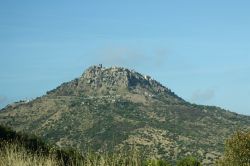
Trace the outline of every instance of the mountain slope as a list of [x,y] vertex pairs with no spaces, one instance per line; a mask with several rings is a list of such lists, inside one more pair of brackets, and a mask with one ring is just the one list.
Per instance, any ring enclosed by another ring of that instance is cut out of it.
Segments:
[[241,115],[227,111],[217,107],[204,106],[191,104],[176,95],[170,90],[148,76],[144,76],[132,70],[118,67],[105,68],[101,66],[92,66],[85,71],[82,76],[74,80],[63,84],[43,96],[29,102],[21,102],[10,105],[0,111],[0,124],[8,125],[19,131],[31,132],[43,137],[59,146],[72,146],[83,150],[89,146],[96,151],[100,151],[121,148],[125,146],[135,146],[143,150],[146,156],[153,156],[173,161],[186,155],[195,155],[202,159],[204,164],[208,165],[214,162],[214,160],[220,156],[223,149],[223,141],[235,130],[239,128],[249,128],[250,124],[250,117]]

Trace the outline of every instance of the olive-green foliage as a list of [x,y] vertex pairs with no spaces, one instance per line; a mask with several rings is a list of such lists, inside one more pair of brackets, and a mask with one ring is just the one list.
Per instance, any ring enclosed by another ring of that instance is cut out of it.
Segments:
[[[129,154],[123,153],[115,153],[109,154],[107,153],[99,154],[88,152],[84,155],[84,158],[80,158],[77,160],[71,160],[67,162],[63,161],[63,155],[61,159],[56,156],[58,155],[53,152],[49,152],[49,154],[44,155],[44,154],[28,151],[23,145],[16,143],[0,142],[1,147],[0,150],[0,166],[40,166],[44,165],[45,166],[143,166],[143,162],[140,157],[135,151]],[[68,153],[69,156],[74,156],[75,154]]]
[[54,155],[51,155],[45,156],[41,154],[37,154],[29,152],[28,150],[21,145],[19,144],[11,144],[7,142],[0,142],[1,149],[0,150],[0,165],[3,166],[60,166],[59,163],[58,159],[57,161]]
[[35,165],[33,166],[42,165],[65,166],[97,166],[95,165],[104,166],[142,166],[143,162],[140,154],[135,150],[129,150],[125,152],[115,153],[105,153],[99,154],[89,151],[82,154],[73,149],[60,149],[47,144],[40,139],[34,136],[30,136],[25,134],[16,132],[11,129],[6,127],[0,126],[0,165],[11,165],[15,166],[24,165]]
[[50,156],[51,155],[55,156],[56,159],[60,161],[61,165],[69,165],[69,164],[78,162],[78,160],[82,160],[83,156],[79,153],[76,151],[72,149],[59,149],[49,145],[39,138],[35,136],[28,135],[23,133],[19,133],[14,131],[10,128],[2,126],[0,126],[0,143],[1,141],[0,147],[0,151],[4,149],[5,148],[5,144],[13,145],[21,147],[27,151],[29,153],[36,155]]
[[195,158],[191,156],[184,158],[177,162],[177,166],[201,166],[201,163]]
[[167,162],[163,160],[159,160],[153,159],[151,160],[147,160],[145,164],[145,166],[169,166],[171,165]]
[[250,164],[250,130],[246,131],[237,131],[234,135],[233,133],[232,137],[227,140],[225,144],[225,148],[224,155],[217,163],[217,165],[222,166],[249,166]]
[[10,128],[2,126],[0,126],[0,138],[1,142],[6,141],[12,143],[12,142],[16,142],[20,143],[26,148],[32,151],[37,151],[39,150],[41,152],[48,153],[49,149],[49,147],[39,138],[33,135],[29,135],[29,136],[25,134],[18,133],[14,131]]

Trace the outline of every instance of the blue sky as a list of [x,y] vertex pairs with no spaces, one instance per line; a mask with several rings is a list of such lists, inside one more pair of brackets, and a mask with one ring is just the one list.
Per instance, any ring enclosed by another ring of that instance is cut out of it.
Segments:
[[84,1],[65,1],[61,0],[23,1],[0,1],[0,107],[17,100],[34,98],[44,94],[64,82],[75,78],[81,75],[83,71],[91,65],[101,63],[107,66],[115,65],[127,67],[134,69],[144,74],[150,75],[186,100],[194,103],[219,106],[243,114],[250,115],[250,31],[250,1],[244,0],[231,1],[227,0],[219,0],[202,1],[198,0],[154,1],[140,1],[136,0],[116,1]]

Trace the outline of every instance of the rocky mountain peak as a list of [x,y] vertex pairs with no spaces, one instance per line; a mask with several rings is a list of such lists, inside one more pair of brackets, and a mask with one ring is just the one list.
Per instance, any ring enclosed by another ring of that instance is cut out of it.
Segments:
[[122,67],[115,67],[117,66],[109,67],[104,67],[100,64],[101,65],[95,65],[88,68],[81,76],[81,77],[67,83],[63,84],[51,92],[56,95],[61,96],[66,96],[70,95],[77,96],[88,96],[123,95],[137,95],[145,97],[159,97],[167,99],[165,100],[178,101],[184,101],[176,95],[169,89],[165,87],[158,82],[153,79],[149,76],[140,74],[134,70],[132,70]]
[[140,74],[134,70],[131,70],[126,68],[113,66],[108,68],[104,67],[100,64],[101,65],[97,65],[89,67],[83,74],[81,78],[81,80],[85,80],[89,84],[91,84],[98,87],[103,85],[108,86],[124,88],[133,89],[137,87],[149,88],[150,87],[154,89],[159,92],[163,92],[169,90],[156,81],[149,76]]

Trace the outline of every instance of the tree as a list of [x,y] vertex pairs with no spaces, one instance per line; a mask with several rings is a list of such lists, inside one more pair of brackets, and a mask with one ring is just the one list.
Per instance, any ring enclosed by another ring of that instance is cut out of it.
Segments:
[[233,133],[232,137],[227,140],[225,144],[225,148],[224,155],[217,163],[217,165],[222,166],[249,166],[250,164],[250,130],[248,131],[237,131],[234,135]]

